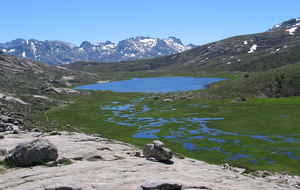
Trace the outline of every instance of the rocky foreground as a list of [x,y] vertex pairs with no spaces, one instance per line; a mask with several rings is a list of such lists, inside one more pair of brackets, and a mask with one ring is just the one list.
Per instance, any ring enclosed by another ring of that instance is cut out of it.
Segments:
[[0,149],[2,149],[2,161],[8,153],[4,154],[5,150],[8,152],[19,144],[27,141],[31,141],[37,139],[47,139],[57,148],[59,159],[64,158],[69,158],[73,163],[69,165],[63,165],[59,164],[51,167],[46,164],[41,166],[28,167],[8,168],[0,167],[0,189],[4,189],[65,190],[114,189],[129,190],[152,189],[261,189],[298,189],[299,176],[293,176],[287,173],[283,174],[271,174],[268,172],[261,172],[255,175],[242,174],[243,169],[236,168],[232,168],[226,164],[222,166],[215,165],[211,165],[202,161],[188,158],[181,159],[174,157],[167,161],[163,162],[159,162],[154,159],[146,159],[142,153],[143,151],[132,145],[113,140],[102,138],[101,135],[88,135],[80,133],[60,132],[49,133],[35,132],[23,132],[21,131],[17,134],[6,132],[0,140]]

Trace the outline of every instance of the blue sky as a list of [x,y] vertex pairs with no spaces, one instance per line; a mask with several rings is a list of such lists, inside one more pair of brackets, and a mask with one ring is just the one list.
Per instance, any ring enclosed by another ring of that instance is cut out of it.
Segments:
[[197,45],[201,45],[233,36],[263,32],[275,25],[281,22],[294,18],[300,18],[300,0],[179,0],[65,0],[0,0],[1,9],[0,12],[1,21],[0,38],[0,43],[4,43],[18,38],[43,40],[59,40],[72,43],[79,46],[82,41],[90,41],[91,43],[104,42],[109,40],[115,43],[128,38],[139,36],[149,36],[155,38],[166,38],[172,36],[179,38],[186,45],[190,43]]

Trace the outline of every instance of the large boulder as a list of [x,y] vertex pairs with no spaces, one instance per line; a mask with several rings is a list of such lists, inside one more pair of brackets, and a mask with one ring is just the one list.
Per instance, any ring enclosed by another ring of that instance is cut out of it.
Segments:
[[160,161],[166,161],[170,160],[173,156],[173,152],[170,149],[162,147],[164,146],[163,143],[157,140],[156,140],[152,143],[154,144],[147,144],[144,146],[143,153],[144,157],[148,158],[153,157],[157,160]]
[[5,162],[16,166],[33,166],[41,163],[44,161],[55,161],[58,157],[58,149],[49,141],[45,139],[35,139],[34,141],[22,143],[18,145],[13,149],[8,152],[5,158]]

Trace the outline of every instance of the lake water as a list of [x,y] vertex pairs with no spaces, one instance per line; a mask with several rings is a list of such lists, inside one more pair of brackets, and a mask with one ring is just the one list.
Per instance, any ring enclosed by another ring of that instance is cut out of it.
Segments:
[[218,82],[226,80],[227,79],[215,78],[204,78],[182,77],[159,77],[157,78],[134,78],[130,80],[117,81],[113,82],[97,84],[86,85],[77,87],[74,89],[95,90],[109,90],[117,92],[142,92],[146,93],[157,92],[164,92],[162,93],[168,92],[185,91],[201,89],[207,88],[204,86],[211,83]]

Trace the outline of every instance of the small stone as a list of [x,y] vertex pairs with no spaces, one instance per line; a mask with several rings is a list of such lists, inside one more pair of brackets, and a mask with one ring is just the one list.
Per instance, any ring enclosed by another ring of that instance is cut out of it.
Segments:
[[47,188],[44,189],[46,190],[82,190],[82,188],[78,187],[73,187],[66,185],[62,185],[53,187]]
[[100,134],[92,134],[92,137],[102,137],[102,135]]
[[18,119],[19,124],[24,124],[24,120],[22,119]]
[[141,153],[138,151],[134,151],[130,153],[130,157],[131,156],[141,157]]
[[19,130],[15,129],[13,130],[13,134],[19,134]]
[[35,128],[31,130],[34,132],[40,132],[42,131],[38,128]]
[[174,182],[169,182],[162,180],[147,180],[142,186],[141,184],[141,188],[144,190],[160,189],[163,190],[181,190],[182,188],[182,184],[172,183]]
[[14,126],[15,125],[19,125],[19,123],[16,119],[15,121],[13,121]]
[[97,148],[97,150],[112,150],[110,148],[106,147],[101,147]]
[[70,159],[73,159],[71,160],[82,161],[83,159],[83,157],[75,157]]
[[158,140],[154,140],[153,143],[156,149],[157,148],[158,149],[164,147],[164,143],[162,143],[162,142]]
[[154,157],[149,157],[147,160],[154,162],[158,162],[160,160],[158,160]]
[[0,147],[0,157],[3,156],[5,156],[7,152],[5,148]]
[[49,134],[52,135],[60,135],[62,134],[57,131],[53,131]]
[[55,161],[51,161],[49,162],[45,165],[52,166],[56,166],[57,164],[57,162]]
[[0,139],[4,139],[5,138],[3,134],[0,134]]

